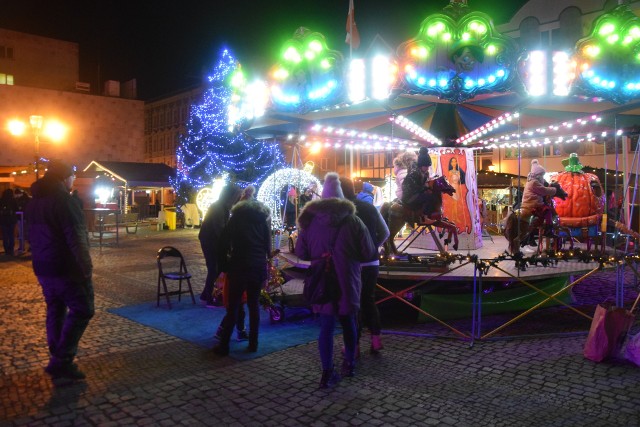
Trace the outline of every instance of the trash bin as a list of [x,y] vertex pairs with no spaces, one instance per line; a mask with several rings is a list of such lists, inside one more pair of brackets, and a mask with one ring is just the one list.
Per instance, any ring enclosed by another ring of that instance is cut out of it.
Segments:
[[175,207],[171,207],[169,208],[165,208],[164,210],[166,218],[166,223],[170,231],[171,230],[176,230],[177,214],[176,209]]

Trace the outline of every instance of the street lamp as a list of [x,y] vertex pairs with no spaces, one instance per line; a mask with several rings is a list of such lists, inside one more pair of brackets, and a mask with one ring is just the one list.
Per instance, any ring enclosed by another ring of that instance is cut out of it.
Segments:
[[[57,141],[61,140],[64,136],[66,132],[65,126],[54,120],[47,120],[45,124],[44,116],[38,115],[31,115],[29,118],[29,123],[35,139],[35,176],[37,181],[39,178],[39,162],[40,156],[39,152],[40,138],[41,134],[45,136],[50,140]],[[16,136],[23,135],[27,129],[27,125],[22,120],[12,120],[8,122],[8,129],[10,133]]]
[[43,124],[43,117],[39,115],[31,115],[29,120],[35,139],[35,176],[37,181],[39,177],[39,153],[40,135],[42,130]]

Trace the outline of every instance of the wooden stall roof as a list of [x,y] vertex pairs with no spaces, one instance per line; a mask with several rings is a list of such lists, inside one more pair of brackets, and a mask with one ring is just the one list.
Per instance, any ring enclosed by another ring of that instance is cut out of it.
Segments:
[[175,169],[165,164],[159,163],[118,162],[113,161],[93,161],[83,169],[83,175],[88,177],[94,174],[108,173],[125,184],[129,187],[148,187],[152,188],[163,187],[172,187],[168,179],[175,177],[176,173]]

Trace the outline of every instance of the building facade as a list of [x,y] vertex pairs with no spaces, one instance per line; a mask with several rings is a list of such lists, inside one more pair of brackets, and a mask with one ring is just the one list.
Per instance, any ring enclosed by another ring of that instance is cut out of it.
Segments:
[[[10,120],[19,120],[29,124],[30,115],[41,115],[46,125],[48,120],[56,120],[67,129],[63,140],[55,143],[44,136],[40,137],[39,156],[46,159],[57,158],[64,159],[82,168],[88,165],[92,160],[144,162],[144,105],[142,101],[114,96],[92,95],[86,83],[78,82],[79,70],[79,59],[78,44],[8,30],[0,29],[0,147],[0,186],[11,186],[28,187],[35,178],[33,171],[36,146],[34,133],[29,129],[22,136],[15,136],[8,131],[7,125]],[[126,82],[125,87],[131,86],[132,82]]]

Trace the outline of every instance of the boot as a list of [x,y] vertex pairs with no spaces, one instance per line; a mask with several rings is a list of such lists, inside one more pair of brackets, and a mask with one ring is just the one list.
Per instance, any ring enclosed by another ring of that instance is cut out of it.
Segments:
[[257,352],[258,348],[258,342],[256,341],[250,340],[247,349],[247,351],[253,353]]
[[349,363],[348,361],[344,360],[341,367],[341,376],[344,377],[354,377],[355,375],[355,362]]
[[237,330],[237,341],[245,341],[249,340],[249,335],[246,330],[242,329],[244,330]]
[[341,379],[338,373],[333,368],[329,370],[323,370],[323,371],[319,386],[320,389],[326,389],[332,387],[338,383]]
[[380,350],[384,348],[382,343],[381,341],[381,337],[378,333],[377,335],[371,335],[371,342],[370,353],[373,354],[379,354]]

